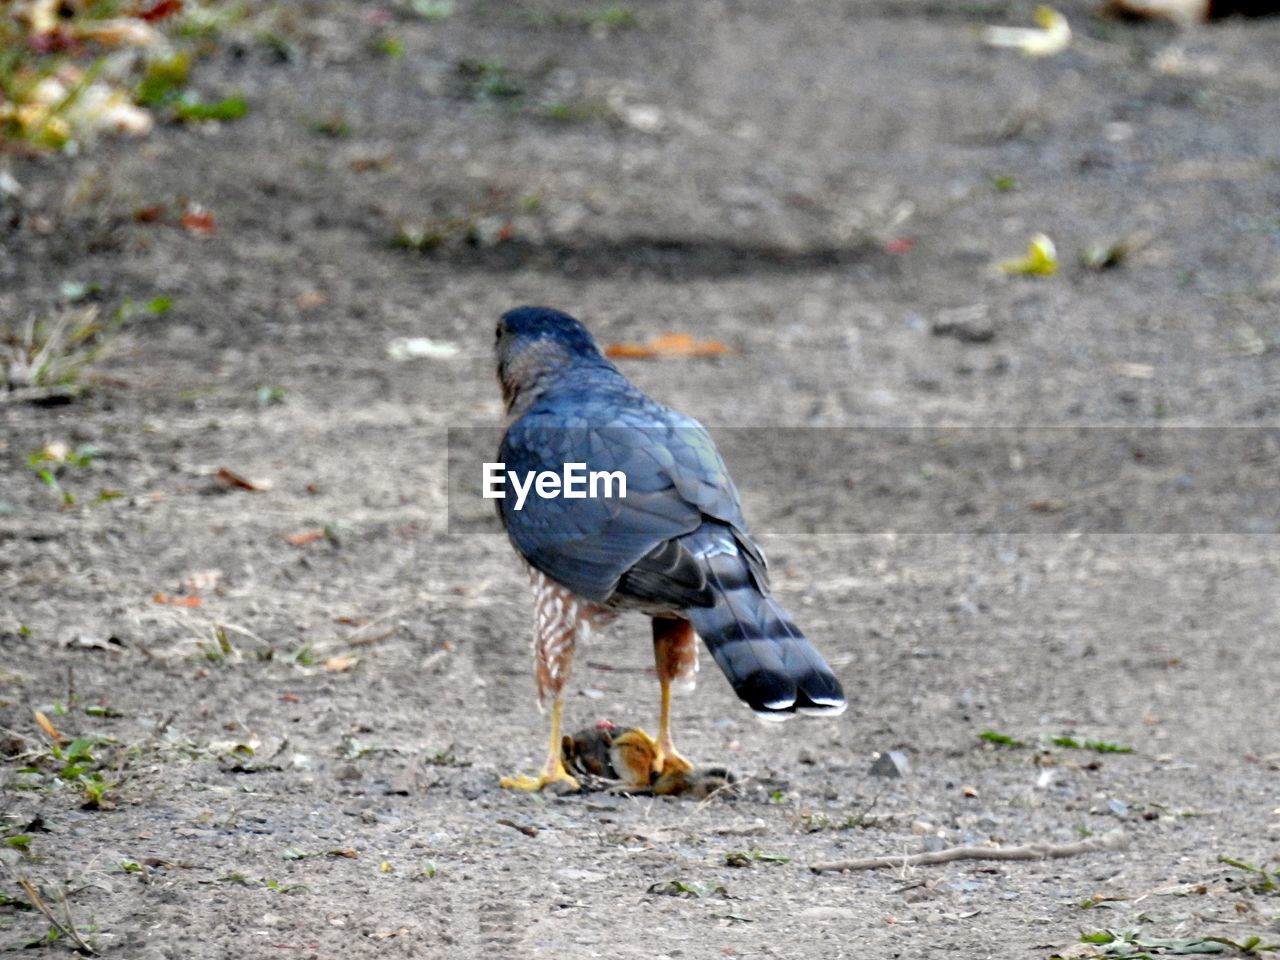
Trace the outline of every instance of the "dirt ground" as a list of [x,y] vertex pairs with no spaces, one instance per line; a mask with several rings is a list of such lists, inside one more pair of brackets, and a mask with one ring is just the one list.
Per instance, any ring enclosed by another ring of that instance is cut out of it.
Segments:
[[[1114,535],[1096,523],[1073,528],[1050,502],[1014,505],[1059,519],[1039,532],[985,533],[857,525],[849,491],[811,476],[818,503],[801,524],[780,508],[791,483],[751,468],[737,476],[784,601],[842,675],[852,706],[841,718],[761,726],[707,662],[696,693],[677,701],[677,736],[687,755],[748,777],[742,796],[708,802],[595,794],[557,799],[502,791],[497,778],[538,764],[546,728],[532,698],[529,601],[523,574],[502,537],[449,529],[446,430],[500,421],[489,352],[496,315],[529,301],[569,309],[608,343],[682,331],[732,348],[716,359],[621,363],[640,386],[713,427],[1070,426],[1280,428],[1280,21],[1233,21],[1192,31],[1097,20],[1086,3],[1063,4],[1076,36],[1067,52],[1039,61],[981,46],[979,24],[1030,22],[1031,3],[636,3],[629,18],[573,3],[460,3],[442,20],[320,0],[274,8],[271,35],[236,25],[195,73],[202,91],[245,94],[251,113],[235,124],[162,127],[143,141],[104,141],[79,157],[10,162],[23,193],[0,206],[0,306],[6,319],[56,313],[63,283],[97,284],[102,311],[170,296],[171,311],[132,316],[88,377],[92,392],[64,405],[0,404],[0,825],[7,840],[0,855],[0,950],[16,950],[50,930],[16,880],[29,877],[105,956],[143,960],[239,957],[1049,957],[1102,928],[1280,943],[1280,902],[1219,856],[1280,870],[1280,564],[1274,510],[1159,534],[1159,500]],[[608,717],[653,727],[657,707],[647,624],[632,618],[580,655],[567,710],[573,726]],[[1066,843],[1120,828],[1128,848],[1066,859],[813,874],[810,863],[967,844]],[[878,496],[915,517],[933,501],[926,473],[888,460]],[[1056,241],[1063,269],[1052,277],[1002,277],[992,263],[1021,253],[1037,231]],[[41,481],[27,458],[55,443],[97,451],[57,477],[74,506]],[[1086,271],[1077,250],[1134,236],[1146,242],[1114,270]],[[459,346],[455,356],[392,360],[391,342],[419,336]],[[34,710],[66,736],[94,738],[87,757],[55,759]],[[1277,474],[1275,445],[1233,471],[1265,492]],[[1073,495],[1101,503],[1125,486],[1119,463]],[[911,767],[899,780],[869,775],[876,751],[903,750]],[[177,214],[191,202],[214,214],[213,236],[180,230]],[[1053,735],[1132,747],[1128,754],[1049,745]],[[218,480],[219,468],[263,484],[252,492]],[[705,896],[649,892],[672,879]],[[398,58],[374,50],[389,32],[404,46]],[[984,743],[982,731],[1007,733],[1025,746]]]

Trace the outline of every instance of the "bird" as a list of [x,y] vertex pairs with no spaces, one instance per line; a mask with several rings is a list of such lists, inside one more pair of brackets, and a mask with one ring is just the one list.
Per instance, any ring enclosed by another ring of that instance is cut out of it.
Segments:
[[724,767],[710,767],[688,770],[671,767],[654,778],[653,757],[656,741],[641,728],[624,726],[603,719],[562,739],[562,755],[566,766],[573,772],[604,785],[606,789],[620,789],[627,794],[684,795],[702,799],[712,794],[732,791],[739,779]]
[[563,762],[561,736],[565,691],[576,647],[624,613],[634,611],[651,618],[653,647],[660,690],[657,736],[648,740],[650,778],[654,781],[694,769],[674,746],[671,719],[673,685],[692,686],[697,668],[699,636],[741,700],[764,720],[785,720],[799,713],[837,715],[847,707],[842,685],[824,659],[771,593],[765,556],[748,531],[736,488],[709,433],[698,421],[656,401],[635,387],[607,357],[584,325],[570,315],[550,307],[524,306],[504,312],[497,322],[495,337],[496,370],[508,421],[497,455],[508,476],[529,478],[584,463],[588,472],[621,473],[626,481],[592,496],[557,496],[551,484],[519,497],[498,496],[495,506],[512,546],[526,566],[534,598],[534,678],[539,707],[550,707],[550,744],[540,773],[501,778],[501,786],[523,791],[580,789]]

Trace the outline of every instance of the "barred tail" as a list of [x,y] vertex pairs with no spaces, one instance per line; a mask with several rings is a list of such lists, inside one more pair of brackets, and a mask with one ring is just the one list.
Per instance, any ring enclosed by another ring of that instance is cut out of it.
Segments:
[[707,525],[684,540],[703,565],[716,600],[713,606],[687,608],[684,612],[741,699],[764,719],[785,720],[798,712],[833,715],[844,711],[846,704],[841,685],[819,652],[792,622],[788,614],[757,581],[749,562],[725,527]]

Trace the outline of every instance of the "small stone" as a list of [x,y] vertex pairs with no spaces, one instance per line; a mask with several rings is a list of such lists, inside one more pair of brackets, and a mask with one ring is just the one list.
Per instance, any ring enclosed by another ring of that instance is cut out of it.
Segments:
[[931,325],[931,332],[936,336],[949,336],[966,343],[988,343],[996,338],[996,329],[986,306],[980,304],[968,307],[941,311]]
[[901,778],[910,772],[910,763],[905,753],[898,751],[886,751],[878,754],[869,771],[869,775],[891,778]]

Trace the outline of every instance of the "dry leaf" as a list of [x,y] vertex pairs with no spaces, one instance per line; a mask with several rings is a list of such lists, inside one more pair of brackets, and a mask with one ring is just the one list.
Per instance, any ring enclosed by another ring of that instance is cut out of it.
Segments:
[[226,468],[219,468],[215,475],[218,480],[231,487],[254,492],[263,492],[270,489],[272,485],[271,481],[263,480],[251,481]]
[[184,580],[184,585],[190,593],[197,593],[216,589],[224,573],[219,569],[209,569],[207,570],[198,570],[190,572]]
[[172,596],[162,592],[158,592],[153,595],[153,602],[163,605],[169,605],[190,608],[196,608],[203,605],[203,598],[196,596]]
[[318,307],[326,303],[327,299],[326,295],[318,291],[309,291],[301,294],[296,297],[295,301],[298,307],[302,309],[310,309]]
[[207,210],[198,204],[191,204],[184,213],[181,219],[181,226],[189,232],[201,235],[210,235],[216,232],[216,225],[213,215]]
[[148,22],[155,22],[176,14],[183,10],[183,0],[160,0],[148,8],[139,12],[137,16],[141,19]]
[[344,672],[354,667],[358,662],[358,657],[347,655],[340,655],[328,658],[324,663],[324,670],[331,672]]
[[606,345],[605,356],[616,358],[645,359],[664,358],[697,358],[721,355],[732,352],[729,346],[719,341],[700,341],[686,333],[667,333],[652,338],[647,344],[629,343],[617,343]]
[[1123,362],[1115,365],[1114,370],[1118,375],[1131,379],[1140,380],[1150,380],[1154,378],[1155,369],[1152,365],[1133,362]]
[[1069,45],[1071,38],[1071,31],[1067,20],[1062,14],[1047,6],[1042,5],[1035,11],[1035,19],[1040,29],[998,26],[987,27],[984,33],[984,40],[989,46],[1020,49],[1025,55],[1040,57],[1059,53]]
[[1047,276],[1055,274],[1058,268],[1055,244],[1046,234],[1036,234],[1030,241],[1026,256],[1001,262],[998,266],[1004,273],[1038,276]]
[[323,529],[313,529],[294,532],[285,536],[286,541],[291,544],[296,546],[300,546],[320,540],[325,538],[325,533]]
[[79,38],[96,42],[108,47],[127,46],[155,46],[161,38],[159,33],[142,20],[130,17],[82,22],[77,24],[75,31]]
[[1050,499],[1041,499],[1032,501],[1027,504],[1027,508],[1035,512],[1048,513],[1059,512],[1066,509],[1066,504],[1062,501]]
[[67,740],[52,724],[44,713],[38,710],[33,713],[36,724],[56,743],[61,744]]

